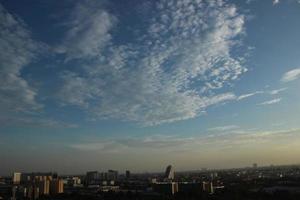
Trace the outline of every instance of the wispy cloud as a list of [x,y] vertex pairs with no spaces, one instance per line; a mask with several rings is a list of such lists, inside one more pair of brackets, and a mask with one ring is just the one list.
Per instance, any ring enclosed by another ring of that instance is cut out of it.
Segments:
[[221,134],[197,136],[191,137],[169,136],[158,135],[136,138],[131,138],[107,139],[82,142],[80,143],[67,145],[69,148],[76,149],[79,151],[84,151],[104,153],[109,153],[122,154],[128,152],[135,152],[135,153],[148,151],[146,153],[157,152],[191,152],[200,152],[204,150],[207,152],[228,148],[235,149],[241,147],[246,148],[246,146],[254,147],[261,144],[271,143],[275,144],[283,140],[291,139],[295,137],[299,137],[299,129],[290,129],[286,130],[273,130],[269,131],[255,130],[243,130],[239,131],[231,130],[233,131],[228,130],[228,134]]
[[273,0],[273,5],[276,5],[281,2],[278,0]]
[[254,96],[258,94],[261,94],[265,92],[261,91],[256,91],[256,92],[244,94],[237,97],[238,102],[240,100],[241,100]]
[[110,40],[111,36],[110,31],[115,24],[115,20],[114,16],[110,14],[102,8],[102,4],[100,1],[84,0],[76,4],[73,10],[71,13],[68,21],[63,24],[70,29],[65,33],[65,37],[61,45],[56,47],[56,52],[61,53],[66,55],[66,61],[74,59],[91,59],[96,56],[101,56],[104,48]]
[[276,95],[288,89],[289,88],[282,88],[278,89],[269,91],[270,94],[272,95]]
[[225,126],[221,126],[210,128],[209,127],[208,131],[228,131],[236,129],[239,129],[240,127],[236,125],[229,125]]
[[29,85],[28,81],[22,76],[22,70],[35,59],[41,49],[41,44],[33,40],[30,32],[24,22],[15,16],[11,14],[0,4],[0,33],[1,37],[0,44],[0,93],[0,106],[1,114],[6,115],[10,112],[31,111],[41,108],[41,105],[36,101],[37,89]]
[[[141,17],[146,20],[141,27],[137,27],[132,37],[136,39],[130,42],[124,41],[122,45],[114,43],[114,35],[110,31],[118,19],[107,11],[99,4],[91,6],[89,1],[80,2],[70,16],[69,30],[66,34],[66,38],[60,51],[65,54],[67,60],[73,59],[89,61],[78,71],[74,70],[66,72],[61,76],[63,84],[59,91],[59,96],[64,105],[77,105],[95,117],[101,119],[110,118],[137,122],[144,125],[153,125],[198,117],[209,106],[237,99],[233,93],[220,93],[218,89],[234,82],[247,70],[238,59],[231,55],[230,50],[236,45],[241,43],[240,37],[244,32],[244,16],[238,12],[237,7],[222,0],[205,2],[190,1],[189,5],[184,0],[174,1],[157,1],[148,5],[154,17],[150,19]],[[136,31],[144,34],[136,35]],[[202,87],[195,87],[198,83]]]
[[2,127],[9,126],[17,126],[34,127],[38,127],[57,128],[75,128],[78,126],[75,124],[64,122],[60,120],[49,119],[45,118],[32,117],[25,116],[27,117],[10,117],[0,116],[0,123]]
[[281,98],[275,98],[277,99],[273,99],[268,101],[263,102],[257,105],[269,105],[279,103],[281,100]]
[[285,73],[281,79],[282,82],[288,82],[293,81],[299,78],[300,78],[300,68],[296,68],[296,69],[291,70]]

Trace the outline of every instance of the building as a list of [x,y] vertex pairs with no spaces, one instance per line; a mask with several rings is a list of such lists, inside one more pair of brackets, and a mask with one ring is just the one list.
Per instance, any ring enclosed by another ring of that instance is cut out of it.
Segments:
[[169,180],[173,180],[174,178],[174,170],[172,166],[173,165],[168,165],[170,166],[167,166],[165,173],[165,179]]
[[108,180],[117,180],[118,178],[118,171],[114,170],[108,170],[107,179]]
[[254,169],[257,169],[258,166],[257,163],[254,163],[253,166]]
[[37,185],[39,189],[39,193],[42,195],[49,195],[50,189],[50,180],[40,180],[42,181],[38,181],[37,184]]
[[56,175],[50,172],[48,173],[22,173],[21,178],[21,183],[25,183],[25,184],[29,182],[38,181],[46,180],[50,180],[51,181],[54,177]]
[[76,186],[81,185],[81,179],[78,177],[72,177],[71,182],[73,186]]
[[130,179],[130,171],[128,170],[126,170],[125,175],[126,179]]
[[90,185],[97,184],[99,182],[100,178],[100,173],[99,175],[98,171],[90,171],[86,173],[86,177],[85,181],[86,185]]
[[101,186],[99,187],[99,191],[104,192],[115,191],[115,192],[119,191],[120,187],[119,189],[119,186],[113,186],[109,185],[111,186],[104,185],[106,186]]
[[64,184],[62,179],[54,179],[56,180],[52,180],[50,183],[50,192],[52,195],[59,194],[63,193],[64,191]]
[[201,183],[187,182],[181,182],[179,183],[178,184],[178,191],[180,192],[187,193],[191,193],[198,194],[202,192],[202,185]]
[[21,180],[21,173],[17,172],[14,172],[13,175],[13,184],[17,185],[20,184]]
[[173,195],[178,192],[178,183],[174,182],[158,182],[154,184],[153,185],[153,191],[161,194],[172,195]]
[[203,191],[207,192],[211,194],[215,193],[214,192],[214,190],[213,183],[210,181],[203,181],[202,186]]

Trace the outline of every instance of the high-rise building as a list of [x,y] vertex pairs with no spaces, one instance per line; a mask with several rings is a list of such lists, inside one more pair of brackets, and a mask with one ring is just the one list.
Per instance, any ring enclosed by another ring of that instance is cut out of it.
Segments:
[[20,184],[21,180],[21,173],[17,172],[14,172],[13,175],[13,184]]
[[213,184],[211,181],[207,182],[205,181],[202,183],[203,191],[209,192],[207,193],[213,194],[214,193],[214,189]]
[[59,194],[64,192],[64,184],[62,179],[54,179],[56,180],[52,180],[50,183],[50,193],[53,194]]
[[21,175],[21,182],[24,183],[36,181],[48,180],[52,180],[53,178],[53,173],[25,173]]
[[172,166],[173,165],[168,165],[170,166],[167,166],[165,173],[165,179],[172,180],[174,179],[174,170]]
[[130,179],[130,171],[128,170],[126,170],[125,177],[126,175],[126,179]]
[[50,180],[40,180],[42,181],[38,181],[37,184],[39,188],[39,193],[42,195],[48,195],[50,190]]
[[100,177],[100,173],[99,175],[98,171],[90,171],[86,173],[86,177],[85,181],[87,185],[91,185],[95,184],[99,181]]
[[107,179],[110,180],[117,180],[118,178],[118,171],[114,170],[108,170]]
[[257,163],[254,163],[253,166],[254,170],[255,169],[258,167]]

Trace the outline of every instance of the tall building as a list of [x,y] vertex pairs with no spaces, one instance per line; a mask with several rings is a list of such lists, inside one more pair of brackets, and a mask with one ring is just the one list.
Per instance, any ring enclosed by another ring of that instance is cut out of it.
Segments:
[[64,192],[64,184],[62,179],[54,179],[56,180],[52,180],[50,183],[50,193],[53,194],[59,194]]
[[39,187],[39,193],[42,195],[48,195],[50,190],[50,180],[42,180],[37,182],[37,186]]
[[170,166],[167,166],[165,173],[165,179],[172,180],[174,179],[174,170],[172,166],[173,165],[168,165]]
[[23,190],[23,193],[22,191],[24,197],[30,199],[38,199],[40,195],[58,194],[64,192],[64,185],[63,180],[59,179],[58,178],[57,174],[49,173],[29,173],[25,174],[24,172],[21,177],[21,182]]
[[214,189],[213,184],[211,181],[207,182],[205,181],[202,183],[203,191],[209,192],[207,193],[213,194],[214,193]]
[[100,177],[100,173],[99,175],[98,171],[90,171],[86,173],[86,177],[85,181],[87,185],[91,185],[95,184],[99,181]]
[[126,179],[130,179],[130,171],[128,170],[126,170],[125,177],[126,175]]
[[20,184],[21,180],[21,173],[17,172],[14,172],[13,175],[13,184]]
[[108,170],[108,172],[107,177],[108,175],[107,179],[110,180],[117,180],[118,178],[118,171],[114,170]]
[[49,172],[51,173],[25,173],[21,175],[21,182],[24,183],[36,181],[48,180],[52,180],[53,178],[53,173]]
[[257,169],[258,166],[257,163],[254,163],[253,166],[254,169]]

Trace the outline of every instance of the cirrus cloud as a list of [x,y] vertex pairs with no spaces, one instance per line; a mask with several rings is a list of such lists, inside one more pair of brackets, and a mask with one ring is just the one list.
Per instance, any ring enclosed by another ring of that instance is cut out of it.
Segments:
[[265,101],[257,105],[270,105],[278,103],[281,101],[281,98],[277,98],[275,99],[270,100],[266,101]]
[[282,82],[288,82],[293,81],[299,78],[300,78],[300,68],[296,68],[296,69],[291,70],[285,73],[281,79]]
[[38,103],[36,99],[37,93],[36,89],[29,85],[28,81],[23,77],[21,71],[37,57],[39,49],[41,49],[42,45],[32,39],[31,34],[26,25],[20,18],[11,14],[0,4],[0,106],[1,114],[6,114],[13,112],[26,112],[36,110],[41,108],[41,104]]
[[[71,48],[73,53],[66,55],[68,59],[76,58],[86,63],[77,70],[70,70],[63,73],[61,77],[63,83],[58,95],[64,105],[76,105],[87,111],[89,115],[101,119],[106,119],[110,118],[137,122],[144,125],[154,125],[188,119],[199,116],[209,106],[236,99],[235,94],[228,92],[220,92],[226,85],[230,85],[248,70],[242,65],[240,58],[231,56],[231,49],[240,44],[240,38],[244,32],[244,15],[240,14],[236,6],[222,1],[213,1],[207,2],[178,0],[180,1],[162,1],[153,3],[149,8],[154,17],[146,20],[139,30],[140,34],[134,41],[126,42],[120,45],[114,43],[114,35],[109,33],[117,30],[111,20],[116,18],[99,6],[96,14],[88,18],[89,24],[98,24],[100,16],[101,23],[108,26],[86,26],[82,28],[75,25],[66,33],[67,42],[80,40],[80,47]],[[85,13],[93,12],[98,5],[90,8],[81,2],[79,6],[85,8],[83,15],[75,9],[76,14],[71,14],[76,22],[86,18]],[[68,49],[69,43],[64,43],[62,49]],[[96,48],[88,49],[91,43],[95,44]],[[80,37],[75,31],[80,28]],[[104,46],[102,38],[105,38]]]

